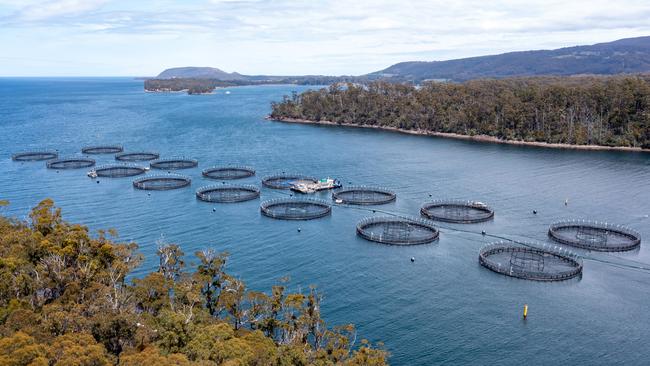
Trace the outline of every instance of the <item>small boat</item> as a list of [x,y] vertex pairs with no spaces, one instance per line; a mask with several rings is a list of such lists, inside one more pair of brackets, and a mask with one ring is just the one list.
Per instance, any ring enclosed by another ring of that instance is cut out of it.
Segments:
[[87,175],[88,177],[93,178],[93,179],[98,177],[98,176],[95,170],[92,170],[87,173]]
[[309,184],[301,183],[299,184],[295,184],[290,187],[291,190],[297,192],[305,194],[311,193],[315,193],[316,191],[313,187],[312,188],[313,184]]
[[337,180],[328,177],[321,179],[314,183],[302,183],[292,184],[290,189],[297,192],[306,194],[310,193],[314,193],[318,191],[339,188],[343,185]]

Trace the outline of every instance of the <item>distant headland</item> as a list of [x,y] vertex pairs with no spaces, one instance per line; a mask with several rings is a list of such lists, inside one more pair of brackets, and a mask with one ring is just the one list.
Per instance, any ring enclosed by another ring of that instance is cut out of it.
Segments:
[[180,92],[185,91],[189,94],[204,94],[213,92],[216,88],[223,87],[254,85],[283,84],[310,85],[327,85],[339,82],[356,82],[358,78],[351,76],[332,76],[316,75],[294,76],[247,75],[245,75],[235,72],[229,73],[217,68],[207,67],[179,67],[164,70],[157,77],[145,79],[144,84],[145,91],[152,92]]
[[294,95],[274,104],[270,119],[289,122],[343,125],[511,144],[605,150],[649,151],[650,145],[650,37],[638,37],[591,45],[548,50],[527,51],[436,62],[411,62],[399,63],[384,70],[358,76],[288,76],[248,75],[207,67],[184,67],[167,69],[154,78],[145,80],[145,90],[156,92],[186,91],[190,94],[211,93],[217,87],[272,84],[331,85],[327,88]]
[[246,75],[235,72],[228,72],[212,67],[179,67],[167,69],[155,77],[145,79],[144,87],[146,91],[159,92],[173,92],[186,91],[191,94],[211,93],[217,87],[271,84],[322,85],[344,82],[365,84],[374,81],[381,80],[396,83],[420,84],[430,81],[462,82],[477,79],[540,76],[611,75],[645,73],[650,72],[650,36],[622,39],[611,42],[549,50],[535,50],[466,58],[453,60],[424,62],[420,61],[401,62],[379,71],[357,76],[337,76],[315,75],[292,76]]

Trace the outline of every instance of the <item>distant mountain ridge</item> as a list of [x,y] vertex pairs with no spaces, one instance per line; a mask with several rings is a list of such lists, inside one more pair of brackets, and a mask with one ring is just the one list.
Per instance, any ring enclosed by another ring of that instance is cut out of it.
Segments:
[[185,78],[198,79],[204,79],[223,80],[221,81],[242,80],[246,77],[235,72],[231,73],[226,72],[217,68],[209,67],[178,67],[174,68],[166,69],[155,78],[160,79]]
[[421,62],[403,62],[395,64],[383,70],[365,75],[371,79],[392,79],[417,82],[429,79],[443,79],[457,81],[463,81],[480,78],[497,78],[523,76],[595,74],[607,75],[625,73],[637,73],[650,72],[650,36],[629,38],[606,43],[600,43],[592,45],[569,47],[552,50],[539,50],[516,52],[443,61]]
[[565,76],[585,74],[608,75],[627,73],[650,73],[650,36],[642,37],[621,39],[616,41],[591,45],[569,47],[552,50],[540,50],[524,51],[443,61],[414,61],[397,63],[383,70],[360,76],[332,76],[314,75],[292,76],[246,75],[235,72],[229,73],[214,67],[181,67],[166,69],[156,77],[145,83],[145,89],[153,91],[182,90],[197,87],[200,92],[210,91],[217,86],[251,85],[276,83],[291,84],[323,85],[339,82],[351,82],[364,83],[374,80],[384,80],[394,82],[409,82],[418,83],[430,79],[447,80],[460,82],[474,79],[537,76]]

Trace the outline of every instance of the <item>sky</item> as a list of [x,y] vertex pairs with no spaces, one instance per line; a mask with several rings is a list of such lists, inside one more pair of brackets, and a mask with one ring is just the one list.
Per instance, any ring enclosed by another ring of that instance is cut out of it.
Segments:
[[563,0],[506,1],[502,0],[415,1],[359,0],[185,0],[181,1],[117,0],[0,0],[0,76],[154,76],[166,68],[184,66],[209,66],[245,74],[290,75],[316,74],[331,75],[359,75],[383,69],[397,62],[442,60],[533,49],[548,49],[610,41],[622,38],[650,35],[650,1],[612,0],[573,1]]

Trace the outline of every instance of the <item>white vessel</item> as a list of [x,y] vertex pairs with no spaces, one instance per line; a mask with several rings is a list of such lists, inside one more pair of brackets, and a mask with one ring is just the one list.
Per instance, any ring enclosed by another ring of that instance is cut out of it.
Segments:
[[300,183],[291,185],[291,190],[301,193],[314,193],[318,191],[323,190],[332,189],[341,187],[341,183],[337,180],[328,177],[321,179],[314,183]]

